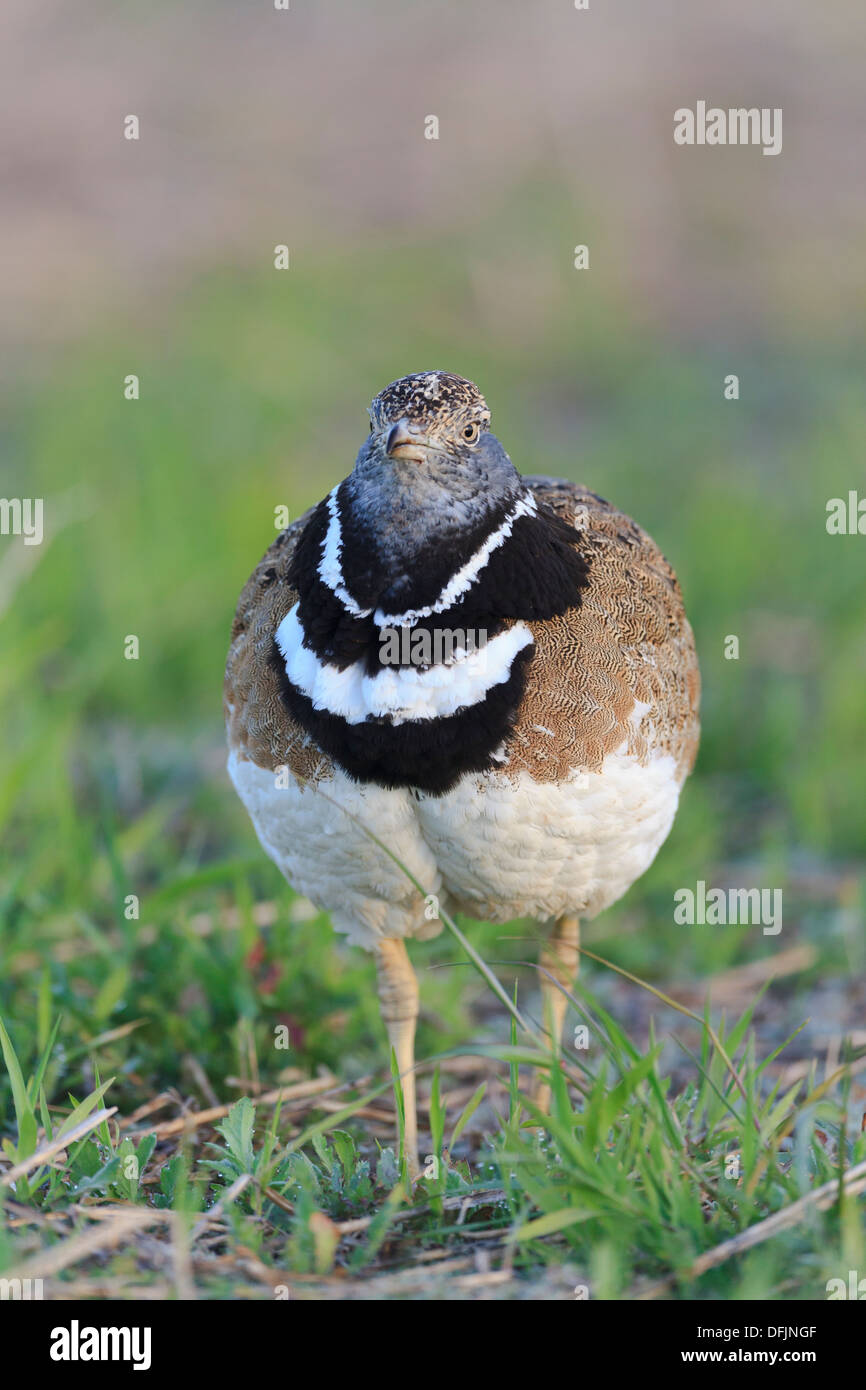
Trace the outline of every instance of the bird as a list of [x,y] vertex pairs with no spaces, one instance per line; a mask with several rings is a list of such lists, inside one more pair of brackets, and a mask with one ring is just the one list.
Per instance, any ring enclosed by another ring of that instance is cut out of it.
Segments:
[[[232,629],[224,686],[229,775],[265,850],[295,889],[328,914],[335,929],[376,957],[379,1006],[403,1089],[403,1150],[410,1172],[419,1172],[414,1043],[420,991],[405,943],[438,934],[443,910],[498,923],[526,917],[538,922],[543,1019],[556,1049],[580,955],[579,925],[618,900],[649,866],[669,833],[699,742],[700,677],[694,641],[675,572],[651,538],[632,519],[586,487],[561,478],[520,473],[492,429],[490,409],[472,380],[441,370],[401,376],[375,395],[369,408],[369,430],[346,477],[276,537],[241,592]],[[550,1068],[537,1083],[535,1098],[542,1112],[550,1103]]]

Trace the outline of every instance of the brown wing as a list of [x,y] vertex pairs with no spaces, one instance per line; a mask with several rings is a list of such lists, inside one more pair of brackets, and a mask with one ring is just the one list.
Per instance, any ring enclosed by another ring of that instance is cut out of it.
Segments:
[[[560,780],[576,768],[597,772],[605,756],[626,741],[630,753],[644,761],[653,751],[672,753],[681,779],[691,770],[698,746],[700,678],[692,631],[686,617],[676,575],[651,538],[627,516],[580,485],[554,478],[526,477],[537,498],[576,525],[591,566],[581,605],[550,621],[531,624],[537,644],[516,726],[506,748],[508,771],[526,770],[538,781]],[[649,707],[635,714],[635,700]]]
[[312,513],[312,508],[278,536],[253,572],[240,595],[233,624],[224,682],[224,708],[229,744],[243,757],[269,770],[285,764],[299,780],[319,780],[332,774],[332,763],[289,716],[281,698],[277,676],[270,662],[275,630],[299,597],[286,579],[297,542]]

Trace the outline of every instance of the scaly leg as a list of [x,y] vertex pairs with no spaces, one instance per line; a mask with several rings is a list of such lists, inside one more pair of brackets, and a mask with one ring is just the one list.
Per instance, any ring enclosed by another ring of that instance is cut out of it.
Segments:
[[405,1149],[410,1175],[414,1177],[419,1172],[414,1061],[414,1043],[419,997],[418,984],[403,939],[382,939],[375,948],[378,973],[378,991],[382,1016],[386,1026],[389,1042],[394,1051],[402,1085],[405,1117]]
[[[579,961],[579,920],[573,916],[564,916],[556,922],[553,932],[542,948],[539,960],[542,971],[540,975],[544,1026],[549,1033],[552,1049],[558,1054],[561,1046],[563,1025],[569,1000],[555,981],[567,990],[572,987],[577,977]],[[545,1072],[537,1071],[535,1079],[533,1100],[546,1114],[550,1108],[551,1091],[550,1082]]]

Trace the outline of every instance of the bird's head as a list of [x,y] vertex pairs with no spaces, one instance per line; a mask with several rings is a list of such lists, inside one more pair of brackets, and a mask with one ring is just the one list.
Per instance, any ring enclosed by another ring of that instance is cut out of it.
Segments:
[[374,398],[369,409],[371,433],[374,445],[387,459],[413,462],[417,464],[436,463],[436,455],[445,455],[471,463],[483,435],[490,429],[490,411],[478,388],[469,380],[445,372],[427,372],[406,376],[390,384]]
[[412,512],[435,530],[464,525],[523,487],[519,476],[498,439],[490,430],[490,410],[474,382],[448,372],[430,371],[408,375],[393,382],[375,396],[369,408],[370,432],[359,452],[350,482],[353,495],[364,498],[369,512],[399,514],[404,524],[411,524]]

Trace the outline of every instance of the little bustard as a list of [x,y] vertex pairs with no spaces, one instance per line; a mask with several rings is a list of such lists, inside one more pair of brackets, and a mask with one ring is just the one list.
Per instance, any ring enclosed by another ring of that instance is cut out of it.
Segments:
[[490,411],[474,383],[443,371],[402,377],[373,398],[369,432],[349,476],[275,539],[240,595],[224,681],[230,774],[265,849],[293,885],[331,915],[334,927],[376,955],[382,1013],[403,1081],[406,1153],[412,1166],[418,1157],[413,1050],[419,991],[404,942],[437,934],[441,927],[404,871],[364,830],[373,832],[441,905],[497,923],[528,916],[553,925],[542,949],[541,982],[547,1023],[558,1038],[567,1000],[561,988],[575,980],[578,958],[578,921],[612,904],[650,864],[670,829],[698,742],[699,675],[693,640],[675,574],[652,540],[628,517],[587,489],[562,479],[520,475],[490,428]]

